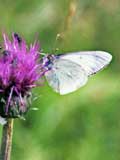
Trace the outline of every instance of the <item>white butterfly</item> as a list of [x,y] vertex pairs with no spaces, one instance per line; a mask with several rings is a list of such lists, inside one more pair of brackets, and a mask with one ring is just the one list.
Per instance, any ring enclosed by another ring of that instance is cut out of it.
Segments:
[[46,80],[47,78],[48,83],[54,90],[62,95],[67,94],[74,91],[83,86],[87,83],[88,77],[94,74],[102,69],[108,65],[112,59],[112,57],[109,53],[102,51],[88,51],[86,52],[79,52],[71,53],[60,55],[48,55],[43,58],[43,62],[45,66],[48,70],[45,74]]

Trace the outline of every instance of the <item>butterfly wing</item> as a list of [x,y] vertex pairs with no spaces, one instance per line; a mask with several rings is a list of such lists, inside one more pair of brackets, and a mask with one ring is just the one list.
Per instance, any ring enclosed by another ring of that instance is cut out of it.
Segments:
[[72,92],[76,90],[82,86],[86,84],[88,77],[89,76],[96,73],[97,72],[102,69],[109,64],[112,59],[112,57],[109,53],[101,51],[88,51],[86,52],[77,52],[64,55],[60,55],[56,57],[59,57],[57,58],[50,63],[52,65],[51,69],[47,72],[45,74],[47,80],[50,86],[57,92],[61,94],[66,94]]
[[54,90],[62,95],[72,92],[76,90],[82,86],[86,84],[87,80],[87,76],[85,72],[80,65],[77,64],[68,60],[61,59],[57,59],[53,62],[52,69],[45,73],[46,78],[49,84]]
[[59,57],[64,60],[68,60],[73,62],[81,66],[84,70],[88,76],[89,76],[96,73],[97,72],[102,69],[109,64],[112,59],[112,57],[109,53],[102,51],[90,51],[84,52],[84,51],[82,52],[78,52],[62,55]]

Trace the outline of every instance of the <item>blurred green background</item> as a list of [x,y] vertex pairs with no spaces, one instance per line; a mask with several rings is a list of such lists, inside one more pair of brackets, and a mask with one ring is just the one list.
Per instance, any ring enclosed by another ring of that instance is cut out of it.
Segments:
[[[104,50],[110,52],[113,56],[113,61],[105,70],[90,78],[86,86],[73,93],[63,96],[61,96],[53,92],[51,88],[46,84],[42,87],[33,90],[33,96],[39,98],[32,102],[32,107],[38,107],[39,111],[30,111],[26,117],[26,121],[18,120],[15,121],[12,153],[12,160],[91,160],[120,160],[120,81],[120,4],[120,0],[71,0],[15,0],[0,0],[0,39],[2,39],[2,35],[1,33],[4,29],[9,35],[13,31],[17,32],[25,37],[28,43],[33,42],[37,34],[43,52],[53,53],[54,48],[59,48],[58,53],[64,53],[72,51],[89,50]],[[61,33],[62,37],[56,42],[55,41],[57,33]],[[0,134],[2,128],[0,125]]]

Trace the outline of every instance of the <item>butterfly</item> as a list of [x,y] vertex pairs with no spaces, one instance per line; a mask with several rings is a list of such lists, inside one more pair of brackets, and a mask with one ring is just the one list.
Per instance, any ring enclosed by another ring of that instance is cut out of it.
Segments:
[[112,59],[112,55],[106,52],[102,51],[83,51],[81,52],[77,52],[65,54],[56,55],[50,54],[51,55],[46,55],[43,59],[43,63],[47,70],[45,73],[45,76],[48,82],[49,86],[51,86],[55,92],[56,92],[62,95],[70,93],[77,90],[78,89],[83,86],[87,83],[88,79],[91,75],[95,74],[99,71],[106,67],[110,62]]

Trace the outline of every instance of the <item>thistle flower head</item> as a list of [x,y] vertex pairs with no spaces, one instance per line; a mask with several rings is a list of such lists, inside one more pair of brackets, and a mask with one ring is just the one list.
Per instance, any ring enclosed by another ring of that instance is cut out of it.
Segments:
[[14,33],[12,35],[13,40],[11,42],[9,39],[7,35],[3,34],[4,43],[3,46],[3,50],[1,51],[0,58],[0,99],[1,97],[0,115],[4,117],[15,117],[19,116],[27,110],[27,102],[26,100],[29,95],[30,89],[37,86],[37,83],[43,74],[42,66],[43,65],[39,63],[39,56],[38,52],[39,46],[38,42],[35,42],[33,45],[31,44],[28,50],[25,40],[21,38],[18,34]]

